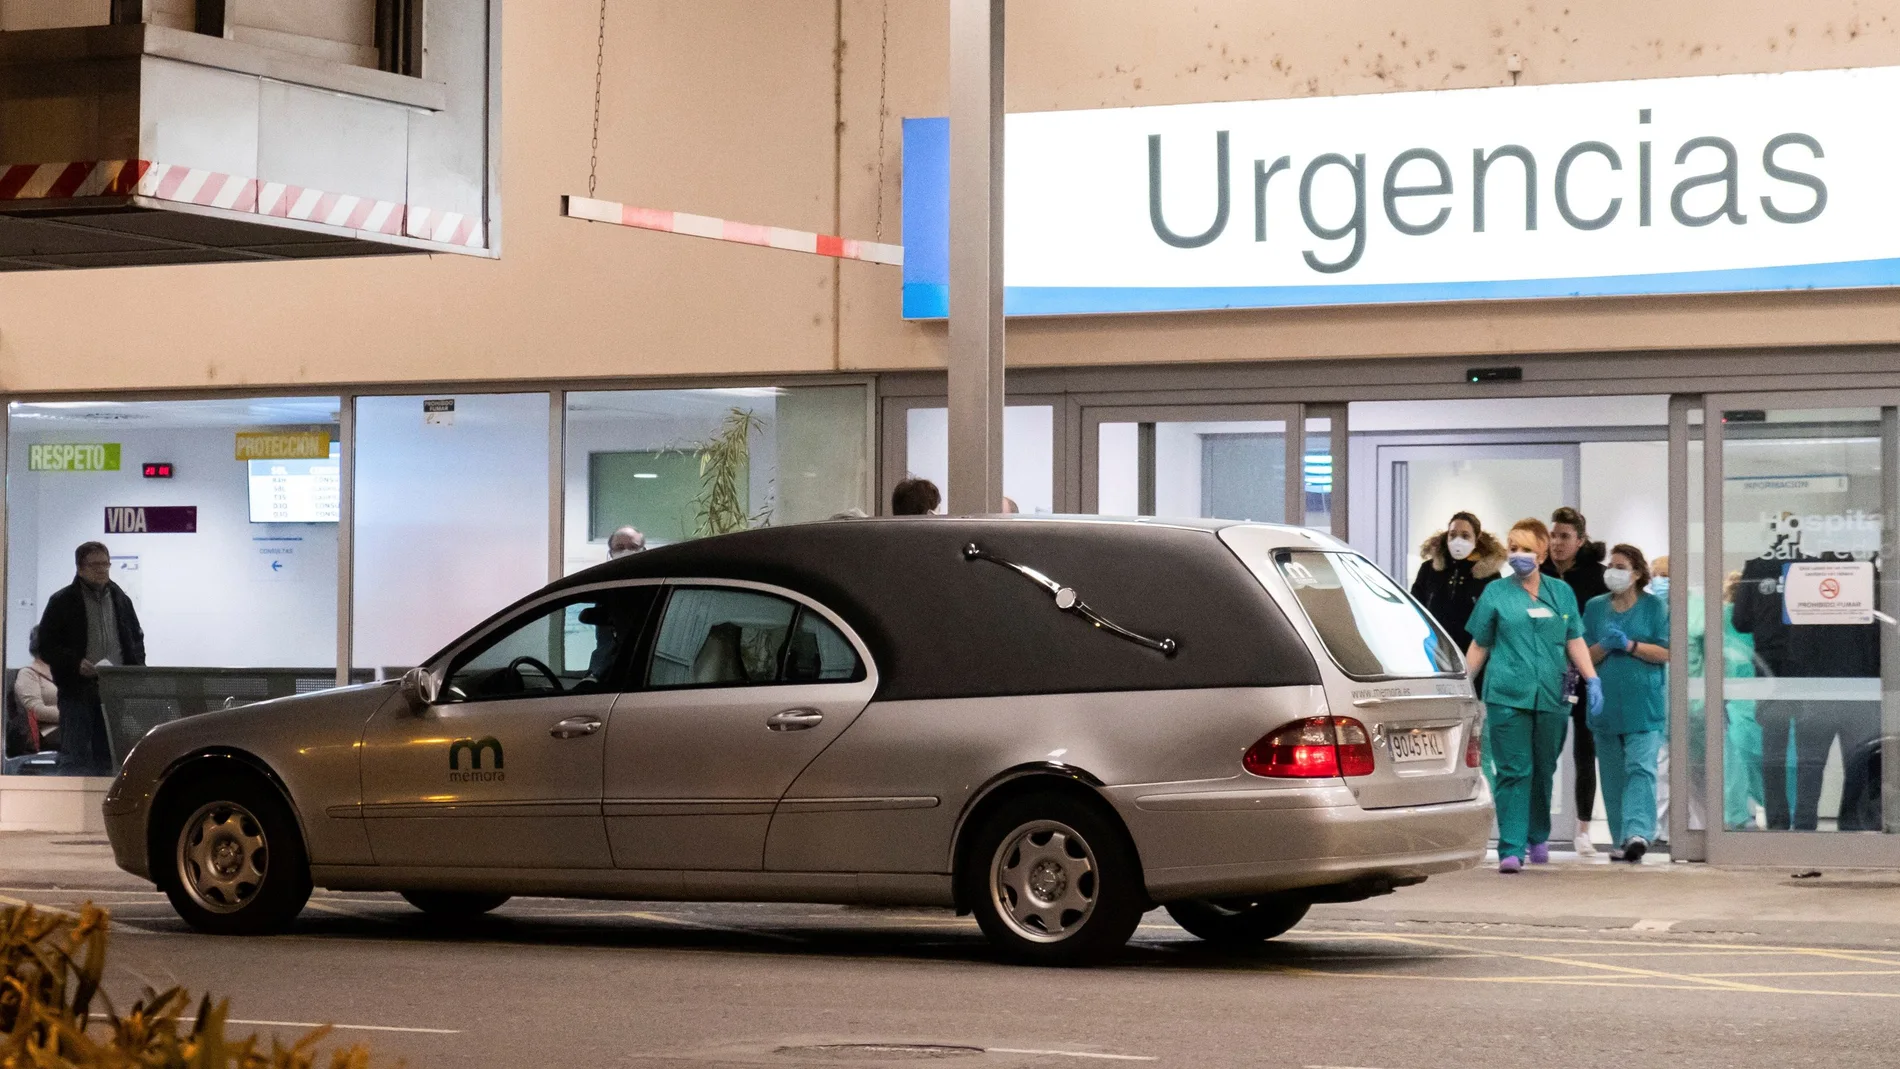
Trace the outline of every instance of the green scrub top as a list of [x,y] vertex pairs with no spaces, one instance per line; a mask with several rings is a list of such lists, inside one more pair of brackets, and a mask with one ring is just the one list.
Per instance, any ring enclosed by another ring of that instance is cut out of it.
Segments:
[[[1597,668],[1603,682],[1604,702],[1601,716],[1592,731],[1615,734],[1665,730],[1667,720],[1666,687],[1666,665],[1649,663],[1625,652],[1612,652]],[[1585,639],[1592,646],[1600,643],[1607,628],[1615,625],[1633,641],[1666,647],[1670,639],[1667,603],[1655,595],[1640,592],[1628,612],[1616,612],[1610,594],[1591,598],[1584,611]]]
[[1549,713],[1567,713],[1570,707],[1562,691],[1568,661],[1566,642],[1583,636],[1582,618],[1571,586],[1559,579],[1544,575],[1534,600],[1519,580],[1508,576],[1486,586],[1466,626],[1474,642],[1490,651],[1483,673],[1483,700],[1489,704]]

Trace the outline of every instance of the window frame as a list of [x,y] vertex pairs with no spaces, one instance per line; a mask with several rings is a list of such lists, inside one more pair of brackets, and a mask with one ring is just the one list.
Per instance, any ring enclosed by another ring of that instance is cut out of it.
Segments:
[[[573,692],[541,695],[513,695],[504,697],[448,699],[449,681],[455,669],[492,648],[494,644],[520,628],[526,619],[544,617],[553,606],[606,597],[618,592],[636,598],[644,588],[663,586],[662,580],[638,580],[591,584],[546,592],[472,629],[444,651],[425,662],[440,684],[437,705],[464,705],[506,700],[526,700],[532,697],[571,697]],[[603,689],[589,694],[621,694],[640,688],[633,686],[631,658],[645,655],[654,628],[656,607],[665,604],[664,590],[656,590],[640,621],[640,630],[619,654]]]
[[[1311,629],[1317,643],[1337,671],[1354,682],[1377,682],[1454,679],[1463,678],[1466,673],[1463,651],[1458,650],[1443,626],[1403,586],[1382,571],[1368,558],[1354,550],[1295,546],[1280,546],[1267,551],[1276,576],[1285,586],[1292,600]],[[1439,637],[1445,647],[1452,650],[1457,663],[1455,669],[1434,673],[1388,673],[1369,675],[1355,673],[1342,664],[1326,638],[1325,631],[1316,620],[1285,570],[1293,555],[1311,553],[1334,557],[1355,557],[1375,573],[1383,576]]]
[[[641,666],[628,674],[638,676],[637,684],[630,678],[628,692],[657,693],[703,690],[822,685],[852,685],[871,682],[875,691],[876,670],[868,649],[856,632],[835,613],[815,600],[789,589],[768,584],[737,580],[703,579],[668,579],[663,597],[657,599],[636,654],[641,660]],[[786,639],[775,655],[777,678],[769,681],[749,681],[741,683],[693,683],[656,686],[652,681],[653,651],[676,592],[696,589],[736,590],[771,596],[790,602],[794,608],[787,630]],[[808,613],[815,614],[836,630],[852,648],[857,660],[857,668],[851,677],[843,679],[788,680],[783,678],[790,637]]]

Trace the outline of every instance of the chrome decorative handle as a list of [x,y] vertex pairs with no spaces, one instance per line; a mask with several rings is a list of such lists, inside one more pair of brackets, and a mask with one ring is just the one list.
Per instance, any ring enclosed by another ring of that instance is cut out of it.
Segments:
[[602,727],[603,721],[596,716],[586,715],[566,718],[560,721],[550,729],[550,736],[559,739],[569,739],[587,736],[595,733]]
[[821,723],[824,717],[822,713],[816,710],[807,708],[796,708],[781,711],[768,717],[766,723],[769,730],[781,732],[809,729]]
[[1035,569],[1011,561],[985,550],[973,541],[964,547],[963,554],[967,560],[985,560],[1016,572],[1050,593],[1058,609],[1081,617],[1093,625],[1128,641],[1171,657],[1178,653],[1178,642],[1172,638],[1153,638],[1124,628],[1103,617],[1089,606],[1074,589],[1061,584]]

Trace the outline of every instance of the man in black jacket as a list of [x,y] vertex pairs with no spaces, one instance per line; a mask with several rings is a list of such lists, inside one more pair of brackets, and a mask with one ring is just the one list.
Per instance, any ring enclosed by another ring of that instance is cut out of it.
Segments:
[[[1593,598],[1609,592],[1604,579],[1607,555],[1605,543],[1589,541],[1586,518],[1579,510],[1563,506],[1552,513],[1550,525],[1549,553],[1541,569],[1544,574],[1562,579],[1571,587],[1580,610]],[[1587,724],[1585,702],[1573,698],[1572,715],[1573,737],[1574,797],[1578,827],[1575,843],[1579,854],[1589,856],[1595,853],[1589,834],[1588,823],[1594,812],[1596,801],[1597,773],[1594,738]]]
[[39,625],[40,647],[58,688],[61,719],[60,770],[63,774],[113,775],[112,761],[97,681],[99,665],[145,665],[144,635],[131,599],[111,578],[111,559],[107,546],[92,540],[79,546],[75,553],[77,572],[74,582],[53,594],[48,600]]

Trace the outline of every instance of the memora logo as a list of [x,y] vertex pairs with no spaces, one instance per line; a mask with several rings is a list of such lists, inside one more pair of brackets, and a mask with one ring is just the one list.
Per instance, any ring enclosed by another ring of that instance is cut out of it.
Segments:
[[[452,741],[449,750],[449,779],[453,782],[500,782],[505,779],[503,749],[498,739],[491,736],[478,739],[463,738]],[[492,754],[491,768],[484,769],[482,757],[485,752]],[[468,769],[463,771],[461,758],[465,752],[468,756]]]

